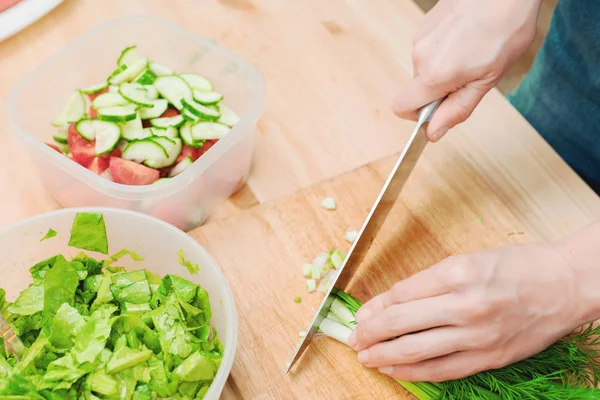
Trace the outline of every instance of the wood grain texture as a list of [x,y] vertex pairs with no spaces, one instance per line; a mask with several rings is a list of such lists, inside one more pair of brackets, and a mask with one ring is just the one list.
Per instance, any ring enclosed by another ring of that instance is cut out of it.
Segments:
[[[350,245],[344,240],[344,233],[348,227],[359,229],[395,161],[394,156],[304,190],[204,226],[189,233],[215,257],[225,273],[234,293],[239,314],[240,334],[236,359],[226,392],[230,398],[253,399],[406,399],[413,398],[397,384],[374,370],[368,370],[359,364],[353,351],[332,340],[317,340],[309,349],[296,370],[285,376],[285,365],[292,355],[299,331],[305,330],[312,317],[311,307],[318,307],[322,293],[307,294],[301,271],[302,264],[313,259],[319,253],[337,247],[347,252]],[[494,194],[492,189],[470,164],[455,151],[431,146],[426,151],[428,156],[417,165],[399,201],[394,207],[359,272],[350,285],[350,292],[364,301],[388,289],[394,283],[442,260],[450,255],[530,240],[526,229]],[[319,204],[325,196],[333,196],[339,205],[335,211],[323,210]],[[445,166],[441,153],[452,155],[453,163]],[[303,300],[299,305],[294,302],[296,296],[302,296]]]
[[[126,15],[148,15],[168,20],[201,35],[213,38],[259,67],[266,79],[268,88],[267,111],[259,122],[253,167],[246,194],[222,206],[211,220],[216,220],[256,204],[271,200],[393,154],[402,148],[413,126],[411,122],[399,120],[388,110],[391,99],[412,76],[411,55],[411,36],[424,14],[411,0],[376,0],[343,0],[290,2],[281,0],[228,0],[195,2],[190,0],[103,1],[101,8],[95,0],[67,0],[44,18],[0,44],[0,103],[4,102],[11,87],[30,70],[82,34],[103,21]],[[550,239],[580,228],[600,215],[600,203],[597,198],[508,103],[498,91],[491,91],[467,123],[455,129],[444,141],[471,162],[522,222],[539,238]],[[4,111],[0,111],[0,188],[4,195],[0,223],[6,224],[26,216],[55,208],[53,202],[46,197],[23,151],[10,141]]]

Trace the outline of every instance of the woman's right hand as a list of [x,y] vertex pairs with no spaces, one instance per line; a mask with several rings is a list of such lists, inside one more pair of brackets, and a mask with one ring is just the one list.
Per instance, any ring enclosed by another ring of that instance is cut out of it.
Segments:
[[414,38],[413,56],[414,78],[399,94],[393,103],[393,111],[401,118],[416,120],[416,113],[424,105],[448,95],[436,112],[428,126],[427,135],[430,141],[436,142],[450,129],[467,119],[486,93],[495,86],[503,74],[511,65],[530,45],[535,37],[537,21],[541,0],[440,0],[425,17]]

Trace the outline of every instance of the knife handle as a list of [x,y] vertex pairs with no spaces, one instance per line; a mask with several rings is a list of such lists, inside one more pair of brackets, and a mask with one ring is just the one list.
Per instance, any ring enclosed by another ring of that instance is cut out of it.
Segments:
[[421,124],[425,123],[430,121],[433,115],[437,109],[438,107],[445,98],[446,97],[443,98],[435,101],[421,108],[418,113],[418,123]]

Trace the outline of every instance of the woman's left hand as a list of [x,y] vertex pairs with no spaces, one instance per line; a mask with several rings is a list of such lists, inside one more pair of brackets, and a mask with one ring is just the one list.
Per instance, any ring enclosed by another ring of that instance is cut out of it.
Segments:
[[348,344],[357,351],[359,360],[367,367],[379,368],[382,372],[400,380],[437,382],[465,377],[484,370],[499,368],[536,354],[576,328],[590,321],[590,305],[583,300],[579,290],[582,278],[576,271],[562,247],[555,245],[528,244],[511,246],[465,255],[453,256],[432,267],[398,283],[391,289],[368,302],[356,313],[357,327]]

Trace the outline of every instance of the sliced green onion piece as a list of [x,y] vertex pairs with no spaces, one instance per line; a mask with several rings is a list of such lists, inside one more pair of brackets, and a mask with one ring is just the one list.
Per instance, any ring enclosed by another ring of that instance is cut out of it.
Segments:
[[356,239],[358,235],[358,233],[356,230],[348,229],[345,233],[345,238],[349,243],[353,243]]
[[322,200],[321,206],[325,209],[330,210],[335,210],[336,208],[335,200],[333,198],[329,197],[328,197]]

